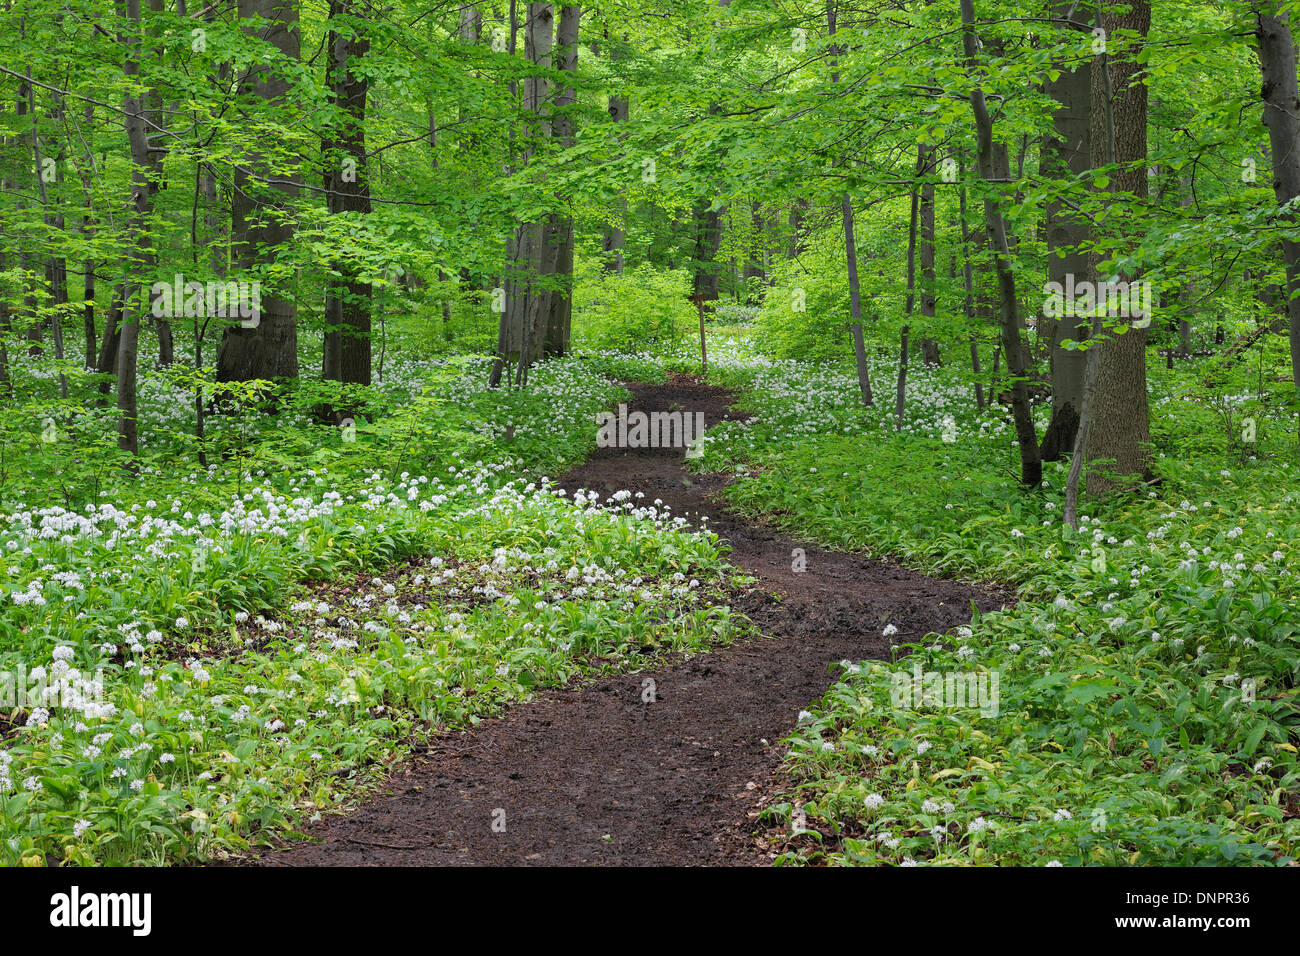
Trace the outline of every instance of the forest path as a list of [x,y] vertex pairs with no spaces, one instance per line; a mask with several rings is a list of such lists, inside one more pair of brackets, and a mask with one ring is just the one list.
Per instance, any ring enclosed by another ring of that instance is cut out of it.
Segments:
[[[833,662],[887,657],[883,626],[893,623],[900,643],[969,623],[971,600],[984,611],[1002,606],[1002,598],[955,582],[933,579],[859,555],[826,551],[727,512],[712,496],[725,482],[723,476],[691,476],[685,469],[682,449],[601,449],[561,482],[569,491],[582,487],[608,495],[622,489],[645,492],[644,504],[659,498],[695,525],[701,516],[731,546],[730,561],[758,579],[758,587],[735,605],[761,628],[765,635],[644,671],[551,690],[467,731],[444,735],[390,778],[382,794],[348,815],[329,816],[304,830],[311,838],[240,861],[257,865],[763,865],[770,858],[751,813],[776,786],[782,739],[794,729],[798,712],[823,695],[833,680]],[[663,385],[633,384],[629,410],[703,412],[709,427],[726,417],[735,395],[685,377]],[[792,551],[805,550],[806,572],[792,571]],[[657,700],[643,703],[643,680],[653,679]],[[505,832],[493,830],[500,810],[505,810]]]

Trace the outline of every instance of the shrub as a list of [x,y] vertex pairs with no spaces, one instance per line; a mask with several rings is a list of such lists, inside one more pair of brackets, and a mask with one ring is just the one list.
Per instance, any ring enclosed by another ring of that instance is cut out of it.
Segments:
[[579,347],[596,351],[637,352],[651,346],[666,347],[681,341],[696,322],[696,309],[689,299],[690,279],[686,270],[663,272],[644,264],[625,274],[602,274],[598,262],[591,258],[579,269],[575,282],[573,309],[574,340]]

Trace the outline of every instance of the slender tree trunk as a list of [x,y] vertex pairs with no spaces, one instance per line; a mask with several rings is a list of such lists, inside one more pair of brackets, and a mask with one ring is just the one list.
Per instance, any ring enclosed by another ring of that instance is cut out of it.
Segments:
[[[1088,356],[1085,350],[1065,348],[1065,341],[1083,342],[1088,337],[1088,317],[1071,314],[1058,318],[1040,317],[1040,327],[1050,345],[1049,356],[1053,412],[1040,447],[1045,461],[1055,461],[1073,449],[1078,428]],[[1041,150],[1040,169],[1042,176],[1059,181],[1085,173],[1091,166],[1090,136],[1091,66],[1089,62],[1063,64],[1056,79],[1045,80],[1045,92],[1058,105],[1053,117],[1053,131],[1044,137]],[[1065,286],[1070,275],[1077,281],[1088,275],[1087,255],[1083,248],[1091,235],[1090,222],[1059,201],[1048,202],[1045,212],[1048,282]],[[1051,13],[1064,30],[1088,30],[1074,0],[1057,0],[1051,6]],[[1063,25],[1073,9],[1076,13],[1069,26]]]
[[906,324],[901,327],[897,383],[896,387],[895,424],[896,431],[901,431],[905,415],[906,395],[906,381],[908,362],[908,348],[909,328]]
[[[97,357],[96,303],[95,260],[85,259],[82,264],[83,272],[83,300],[82,311],[85,342],[85,368],[94,370]],[[93,236],[92,218],[88,215],[83,218],[83,234],[88,244]]]
[[922,355],[924,365],[935,367],[941,364],[938,341],[933,336],[937,306],[935,262],[936,247],[935,204],[935,186],[932,178],[934,173],[936,152],[935,147],[922,147],[919,158],[920,173],[923,178],[918,197],[920,256],[920,313],[923,318]]
[[[32,270],[30,266],[31,255],[25,242],[17,245],[17,259],[24,289],[24,312],[27,318],[26,338],[29,343],[28,356],[39,356],[44,354],[43,341],[43,321],[38,313],[36,290],[30,277]],[[32,85],[28,79],[19,82],[15,113],[20,127],[26,124],[30,106]],[[26,40],[24,18],[20,23],[19,42]],[[36,168],[34,175],[39,183],[40,169]],[[17,204],[20,209],[26,205],[20,197]],[[38,125],[38,118],[33,114],[30,121]]]
[[[46,282],[53,306],[49,318],[56,359],[61,364],[65,357],[62,324],[64,306],[68,303],[66,259],[53,253],[48,260],[45,268]],[[35,177],[43,213],[43,223],[52,236],[63,232],[64,216],[52,210],[44,174],[44,158],[39,135],[39,122],[34,120],[32,128],[32,143]],[[32,114],[36,118],[35,93],[29,66],[27,70],[28,103]],[[65,401],[68,397],[68,384],[66,375],[61,369],[59,373],[60,395]],[[56,93],[51,117],[61,120],[62,103]],[[59,177],[64,157],[61,151],[55,162],[55,186],[61,181]]]
[[983,413],[985,406],[985,399],[978,345],[978,337],[975,331],[978,319],[975,305],[973,271],[973,245],[967,212],[967,199],[964,162],[959,162],[959,173],[961,184],[959,188],[959,218],[961,234],[963,264],[964,307],[967,324],[970,329],[969,338],[970,353],[976,397],[977,411]]
[[[1192,352],[1191,319],[1196,307],[1197,290],[1195,278],[1189,277],[1181,290],[1180,299],[1180,312],[1178,320],[1179,346],[1179,355],[1185,359],[1190,358]],[[1193,192],[1189,182],[1180,189],[1179,206],[1183,209],[1190,209],[1193,202]]]
[[767,281],[765,249],[765,224],[761,204],[755,200],[750,202],[750,238],[743,276],[745,300],[747,305],[754,305],[761,301],[763,288]]
[[808,199],[799,197],[789,208],[789,229],[787,249],[787,258],[793,260],[802,254],[807,240],[803,234],[803,219],[808,207]]
[[[851,332],[854,344],[856,367],[861,397],[864,406],[871,407],[874,402],[865,347],[856,244],[854,230],[854,217],[851,198],[847,191],[841,194],[841,210],[845,239],[846,261],[850,299]],[[827,0],[827,20],[829,37],[834,38],[837,32],[835,0]],[[839,75],[837,65],[837,48],[832,48],[832,83],[838,85]]]
[[925,165],[926,146],[920,145],[918,149],[913,181],[910,191],[910,206],[906,261],[906,294],[904,308],[904,315],[909,319],[914,315],[916,293],[916,260],[919,213],[919,189],[916,181],[920,176]]
[[[517,273],[516,263],[529,261],[526,252],[522,258],[520,249],[524,226],[518,224],[506,240],[505,258],[506,265],[502,279],[502,302],[493,305],[499,309],[497,350],[489,377],[489,387],[499,388],[507,364],[517,359],[520,354],[523,331],[522,306],[516,306],[516,288],[521,278]],[[508,54],[512,60],[516,56],[518,32],[517,0],[509,0],[508,10],[509,28]],[[505,171],[508,176],[512,171],[516,160],[514,149],[515,129],[510,129],[510,152]],[[512,105],[517,105],[518,87],[513,78],[508,85]],[[513,382],[513,372],[506,381]]]
[[139,452],[138,425],[137,377],[139,320],[142,307],[131,305],[142,285],[144,274],[154,263],[153,243],[149,231],[149,220],[152,214],[153,195],[157,188],[154,165],[150,161],[143,96],[136,87],[139,74],[141,19],[140,0],[122,0],[129,33],[124,33],[119,40],[125,51],[123,70],[128,82],[128,93],[124,99],[123,114],[129,144],[132,167],[131,192],[133,214],[128,229],[130,256],[121,298],[122,314],[116,361],[117,378],[118,448],[135,455]]
[[[627,214],[627,203],[626,194],[622,194],[619,203],[620,209],[618,221],[605,226],[602,236],[602,253],[604,257],[604,271],[622,275],[624,264],[625,226]],[[608,97],[608,113],[613,123],[627,123],[630,113],[630,103],[629,98],[612,93]],[[618,61],[618,46],[611,43],[608,53],[611,65]],[[607,44],[610,38],[606,30],[605,37]]]
[[[1014,274],[1011,265],[1006,226],[999,200],[990,191],[984,202],[986,227],[994,259],[1001,299],[1001,338],[1012,380],[1011,390],[1013,416],[1021,460],[1021,481],[1034,488],[1041,483],[1042,471],[1026,381],[1028,371],[1019,331],[1020,320]],[[970,99],[977,133],[979,173],[987,186],[998,178],[993,139],[993,126],[982,89],[974,79],[980,63],[973,0],[961,0],[963,44],[968,70],[972,80]]]
[[[697,298],[702,296],[705,301],[716,301],[719,296],[720,268],[716,260],[721,244],[721,223],[724,207],[714,208],[713,200],[705,196],[696,201],[693,212],[695,243],[692,257],[694,268],[693,293]],[[722,104],[714,102],[709,106],[709,115],[715,115],[722,111]],[[717,7],[722,8],[729,6],[730,0],[718,0]]]
[[[329,17],[327,82],[340,118],[336,128],[328,132],[321,148],[325,159],[325,183],[328,211],[334,215],[368,216],[371,206],[365,136],[365,118],[370,79],[356,69],[371,47],[365,28],[365,12],[356,8],[353,0],[330,0]],[[343,278],[328,280],[325,302],[326,329],[323,353],[323,378],[348,383],[371,385],[372,365],[371,324],[372,289],[368,282],[362,281],[354,264],[340,263],[335,267]]]
[[[145,91],[144,98],[147,137],[149,141],[149,160],[153,178],[160,181],[162,177],[163,165],[167,150],[168,139],[160,133],[166,124],[166,110],[160,94],[156,89],[151,88]],[[158,343],[158,368],[168,367],[174,363],[174,335],[169,319],[165,316],[156,316],[150,309],[150,315]],[[151,14],[160,15],[166,12],[167,6],[166,0],[147,0],[147,7]],[[161,71],[165,67],[165,49],[160,43],[152,50],[152,56]]]

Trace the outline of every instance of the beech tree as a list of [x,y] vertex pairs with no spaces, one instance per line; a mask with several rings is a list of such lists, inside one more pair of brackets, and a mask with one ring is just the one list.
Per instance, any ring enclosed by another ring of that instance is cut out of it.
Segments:
[[[1297,58],[1287,5],[1279,0],[1260,0],[1255,3],[1256,35],[1262,81],[1263,121],[1268,130],[1273,172],[1273,186],[1281,220],[1290,225],[1298,221],[1294,204],[1300,192],[1300,96],[1297,92]],[[1280,240],[1286,275],[1285,303],[1293,381],[1300,390],[1300,242],[1285,236]]]
[[[217,356],[218,381],[274,380],[295,378],[298,372],[297,307],[289,281],[275,267],[277,252],[293,240],[293,199],[300,193],[295,171],[268,160],[264,143],[249,143],[234,171],[232,221],[232,239],[240,268],[262,267],[268,276],[261,289],[258,319],[225,328]],[[286,68],[299,59],[300,41],[296,0],[237,0],[240,20],[252,20],[247,29],[277,55],[250,68],[239,80],[240,90],[270,106],[283,103],[291,88]],[[249,127],[259,128],[249,115]]]
[[[1094,169],[1110,168],[1108,188],[1118,201],[1111,207],[1112,215],[1126,208],[1136,208],[1148,195],[1147,154],[1147,91],[1138,54],[1150,28],[1150,6],[1148,0],[1133,0],[1124,14],[1104,9],[1099,20],[1109,47],[1099,55],[1092,72],[1090,147]],[[1096,377],[1087,445],[1088,493],[1103,496],[1125,487],[1131,476],[1148,477],[1150,432],[1146,368],[1147,331],[1141,319],[1130,324],[1118,323],[1111,339],[1101,345],[1096,356]],[[1098,271],[1102,258],[1095,250],[1090,258],[1090,275],[1095,285],[1111,278]],[[1120,53],[1110,53],[1110,45],[1118,43],[1118,30],[1133,38]],[[1132,219],[1119,223],[1124,233],[1122,248],[1132,246]],[[1130,270],[1119,273],[1120,281],[1138,281],[1141,277]]]

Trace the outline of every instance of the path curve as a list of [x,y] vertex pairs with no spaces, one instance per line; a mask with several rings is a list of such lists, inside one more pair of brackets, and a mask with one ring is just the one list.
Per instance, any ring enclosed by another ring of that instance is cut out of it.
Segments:
[[[888,656],[881,629],[892,622],[900,643],[968,623],[972,600],[984,611],[1003,605],[1001,597],[954,582],[934,579],[862,556],[822,550],[727,512],[712,498],[725,479],[688,475],[681,450],[601,449],[562,481],[568,490],[584,487],[608,495],[625,488],[664,501],[694,524],[702,517],[731,546],[730,561],[758,578],[759,586],[738,605],[766,634],[668,666],[548,691],[470,730],[442,736],[389,780],[382,793],[350,814],[329,816],[303,831],[311,837],[239,862],[256,865],[763,865],[770,857],[753,816],[761,800],[776,789],[782,739],[793,730],[798,712],[823,695],[833,679],[832,663]],[[680,377],[664,385],[632,384],[631,409],[703,411],[709,427],[728,416],[734,394]],[[653,678],[658,700],[642,702],[642,681]],[[793,549],[805,549],[806,572],[792,571]],[[493,830],[500,809],[505,811],[505,832]]]

